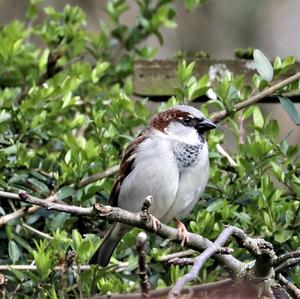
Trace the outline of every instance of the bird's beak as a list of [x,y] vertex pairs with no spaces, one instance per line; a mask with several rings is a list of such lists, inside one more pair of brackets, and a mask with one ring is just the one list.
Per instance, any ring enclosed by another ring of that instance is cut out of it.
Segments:
[[215,123],[208,119],[205,119],[201,121],[197,124],[197,130],[201,132],[202,132],[214,129],[218,127]]

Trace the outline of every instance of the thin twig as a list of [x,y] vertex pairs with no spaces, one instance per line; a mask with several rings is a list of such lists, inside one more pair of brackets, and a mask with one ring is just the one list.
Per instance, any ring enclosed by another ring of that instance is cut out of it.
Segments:
[[196,258],[180,258],[176,257],[171,259],[167,262],[170,264],[173,265],[178,265],[182,266],[189,265],[193,265],[195,262]]
[[[267,88],[261,92],[252,96],[251,96],[246,100],[239,103],[234,106],[233,112],[235,112],[250,106],[256,103],[264,98],[273,94],[280,89],[293,82],[299,79],[300,79],[300,71],[292,76],[273,85]],[[213,121],[217,123],[224,119],[224,118],[228,116],[229,112],[230,111],[223,110],[212,114],[213,115],[209,118]]]
[[189,250],[181,251],[182,252],[177,252],[170,254],[161,256],[156,259],[157,261],[162,262],[169,261],[171,259],[176,258],[180,258],[192,255],[196,253],[194,250],[190,249]]
[[293,267],[294,267],[300,264],[300,257],[296,258],[291,258],[282,263],[281,265],[276,268],[275,267],[275,272],[278,273],[279,273],[285,270],[286,269]]
[[146,254],[145,247],[147,239],[147,236],[145,232],[141,232],[137,237],[136,246],[139,257],[139,269],[140,285],[142,294],[142,298],[149,298],[150,284],[148,278],[148,273],[147,275],[148,270],[146,262]]
[[240,132],[239,139],[239,144],[244,144],[245,140],[245,135],[244,120],[243,111],[241,110],[239,114],[239,128]]
[[109,177],[109,176],[113,175],[118,172],[119,168],[119,165],[116,165],[106,170],[92,175],[82,179],[80,182],[79,186],[80,188],[85,187],[85,186],[102,179],[105,178]]
[[282,274],[278,274],[278,276],[277,277],[281,285],[285,287],[288,291],[289,293],[293,295],[293,298],[298,299],[300,299],[300,290],[291,282],[286,279]]
[[30,226],[25,223],[22,223],[22,226],[27,229],[41,237],[49,240],[53,240],[53,237],[48,234],[42,232]]
[[282,255],[275,259],[274,264],[274,266],[277,266],[281,264],[287,260],[293,258],[295,258],[300,257],[300,250],[296,250],[296,251],[285,254]]
[[[26,215],[29,215],[35,212],[41,208],[40,205],[36,205],[29,208],[27,207],[23,207],[14,212],[0,217],[0,228],[4,225],[10,221],[20,218]],[[0,198],[4,198],[8,199],[19,200],[19,196],[16,194],[8,192],[0,191]],[[54,194],[43,200],[50,202],[55,200],[56,198],[56,194]]]
[[230,166],[234,167],[238,167],[236,166],[238,165],[234,160],[225,150],[220,144],[217,144],[216,149],[217,147],[218,152],[227,159],[230,165]]

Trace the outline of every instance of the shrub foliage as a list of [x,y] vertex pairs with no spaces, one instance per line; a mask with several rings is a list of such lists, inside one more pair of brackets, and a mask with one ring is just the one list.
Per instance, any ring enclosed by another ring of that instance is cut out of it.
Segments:
[[[113,177],[82,184],[82,180],[118,164],[124,148],[137,132],[136,127],[145,124],[152,113],[147,107],[145,100],[132,100],[132,75],[135,59],[153,59],[157,50],[145,45],[147,38],[154,35],[163,44],[162,27],[172,28],[177,25],[174,20],[176,12],[171,1],[136,1],[138,8],[135,25],[130,27],[123,24],[121,17],[129,6],[125,0],[109,0],[106,7],[107,19],[99,25],[97,33],[87,32],[84,12],[80,8],[67,5],[62,12],[50,7],[43,7],[38,0],[31,0],[24,23],[16,19],[0,29],[0,168],[0,189],[15,193],[22,189],[37,197],[46,198],[56,193],[58,201],[87,207],[97,202],[104,202],[110,191]],[[278,122],[262,114],[258,106],[253,105],[235,114],[234,105],[246,99],[251,93],[266,88],[273,78],[284,72],[294,64],[295,58],[276,59],[274,65],[269,65],[259,51],[256,61],[259,73],[253,77],[253,87],[246,85],[243,77],[224,72],[218,73],[213,91],[216,97],[200,107],[208,115],[211,108],[225,109],[231,113],[221,125],[226,129],[213,131],[208,136],[212,169],[209,184],[203,197],[186,221],[189,230],[213,240],[229,224],[237,225],[251,235],[264,238],[273,244],[278,254],[295,250],[299,247],[300,208],[299,147],[287,144],[286,137],[280,139]],[[0,289],[7,298],[76,298],[109,291],[116,293],[137,291],[139,287],[136,255],[134,245],[138,230],[134,230],[127,235],[116,250],[110,266],[103,269],[92,267],[80,272],[75,266],[63,270],[71,250],[76,253],[74,265],[85,265],[100,243],[99,232],[101,236],[106,227],[105,222],[42,209],[27,214],[27,205],[1,198],[0,215],[0,265],[35,265],[37,269],[28,271],[13,269],[2,272],[8,281]],[[159,261],[159,257],[181,249],[176,246],[160,248],[161,239],[151,236],[147,250],[153,288],[163,287],[171,284],[188,271],[188,267],[170,266]],[[180,62],[177,73],[180,86],[173,97],[159,109],[181,102],[189,103],[207,92],[211,85],[208,75],[197,79],[193,74],[194,63]],[[214,261],[208,261],[197,282],[208,282],[217,280],[223,270]],[[283,105],[296,123],[299,116],[291,101],[284,97],[285,92],[300,88],[298,81],[278,91]],[[223,144],[225,132],[231,135],[235,148],[231,156],[235,164],[217,150],[217,144]],[[24,217],[14,217],[10,222],[3,222],[6,216],[22,208],[25,212]],[[235,248],[235,256],[245,260],[249,258],[243,249]],[[300,272],[290,271],[290,278],[300,285]],[[187,8],[192,9],[204,1],[186,1]]]

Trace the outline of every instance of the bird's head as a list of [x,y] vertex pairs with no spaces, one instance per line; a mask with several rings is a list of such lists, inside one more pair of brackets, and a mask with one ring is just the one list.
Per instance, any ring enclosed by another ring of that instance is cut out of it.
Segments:
[[176,105],[176,106],[161,112],[155,115],[152,119],[150,125],[155,129],[165,134],[170,138],[179,141],[191,144],[195,144],[199,142],[199,136],[202,136],[204,132],[213,129],[218,126],[208,119],[197,109],[191,106],[183,105]]

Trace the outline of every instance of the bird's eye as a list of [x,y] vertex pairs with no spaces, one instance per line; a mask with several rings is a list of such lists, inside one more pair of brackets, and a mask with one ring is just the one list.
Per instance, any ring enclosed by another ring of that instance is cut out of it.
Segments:
[[193,121],[193,118],[189,117],[186,117],[182,119],[182,123],[185,125],[189,126],[192,125]]

